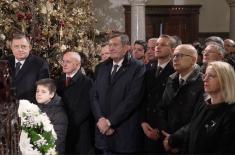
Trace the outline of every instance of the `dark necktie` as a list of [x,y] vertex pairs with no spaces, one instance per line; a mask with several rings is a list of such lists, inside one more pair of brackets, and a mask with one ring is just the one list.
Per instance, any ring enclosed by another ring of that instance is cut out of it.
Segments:
[[155,76],[158,77],[163,69],[161,68],[163,67],[158,66],[156,71]]
[[72,80],[72,77],[66,77],[66,81],[65,85],[67,86],[71,84]]
[[21,65],[23,65],[19,62],[17,62],[15,68],[15,75],[16,77],[18,73],[19,73]]
[[117,64],[113,66],[113,70],[111,74],[111,81],[112,81],[117,72],[117,70],[119,66],[119,64],[118,66]]
[[179,87],[182,87],[184,84],[185,80],[184,79],[180,79],[179,82]]

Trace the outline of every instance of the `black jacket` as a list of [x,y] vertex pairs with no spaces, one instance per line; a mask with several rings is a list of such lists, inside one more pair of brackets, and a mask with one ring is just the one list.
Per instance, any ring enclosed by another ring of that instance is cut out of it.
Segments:
[[202,102],[198,109],[196,110],[190,123],[176,132],[170,136],[170,140],[169,141],[172,146],[179,147],[180,145],[186,147],[186,153],[195,154],[209,153],[212,154],[234,154],[235,152],[235,108],[234,103],[230,105],[226,103],[222,103],[213,105],[207,102]]
[[92,86],[92,80],[86,76],[82,74],[80,70],[73,76],[71,83],[66,87],[65,84],[66,75],[64,74],[61,75],[57,82],[57,91],[58,93],[62,98],[68,117],[69,122],[66,143],[66,153],[71,154],[87,153],[90,150],[91,146],[91,133],[92,127],[91,129],[92,114],[90,108],[90,95],[89,97],[90,90]]
[[67,131],[68,121],[67,115],[64,109],[61,101],[61,97],[60,97],[56,95],[49,103],[45,104],[38,104],[39,108],[43,111],[41,112],[45,112],[49,118],[52,124],[57,135],[56,146],[56,151],[60,152],[58,153],[63,153],[65,150],[65,140]]
[[172,65],[170,61],[161,72],[159,76],[156,77],[156,68],[151,69],[146,72],[145,77],[144,83],[145,87],[144,95],[143,100],[144,115],[143,116],[143,122],[148,122],[151,126],[155,128],[158,127],[157,124],[158,121],[157,116],[157,110],[160,102],[162,98],[163,93],[166,86],[167,81],[169,77],[174,71],[174,70]]
[[17,99],[26,99],[34,103],[36,102],[34,95],[35,96],[36,87],[35,82],[41,79],[50,77],[49,76],[49,67],[47,62],[41,58],[37,56],[30,54],[26,59],[22,67],[16,77],[15,74],[15,57],[13,56],[8,57],[8,59],[10,66],[11,70],[12,86],[15,90]]
[[[158,126],[159,120],[157,111],[158,111],[160,101],[161,101],[164,90],[165,89],[168,78],[174,71],[173,67],[171,62],[169,62],[157,77],[156,74],[157,69],[155,68],[146,71],[146,73],[144,83],[145,87],[145,91],[142,103],[143,109],[142,107],[143,114],[142,118],[142,122],[146,122],[153,128],[158,128]],[[145,150],[150,153],[162,153],[164,150],[162,146],[162,141],[158,140],[159,141],[155,141],[150,139],[145,136]]]
[[163,95],[162,101],[160,105],[159,112],[159,119],[160,117],[159,125],[160,129],[166,130],[167,132],[172,133],[173,133],[180,128],[186,124],[188,124],[191,119],[194,110],[196,105],[197,105],[199,99],[202,98],[204,93],[202,77],[202,73],[200,73],[200,69],[199,66],[196,66],[191,74],[188,78],[185,83],[182,87],[179,87],[179,74],[177,73],[172,74],[169,78]]
[[96,127],[95,143],[98,148],[103,149],[108,149],[115,152],[127,153],[140,151],[142,147],[142,133],[140,123],[140,103],[142,95],[142,90],[143,82],[144,78],[145,68],[144,64],[132,58],[127,54],[124,59],[122,65],[115,75],[113,81],[111,81],[110,76],[113,63],[111,59],[107,60],[100,65],[99,69],[94,86],[92,96],[92,110],[95,117],[96,123],[100,117],[105,117],[109,119],[111,123],[111,127],[115,130],[114,134],[110,136],[103,136]]

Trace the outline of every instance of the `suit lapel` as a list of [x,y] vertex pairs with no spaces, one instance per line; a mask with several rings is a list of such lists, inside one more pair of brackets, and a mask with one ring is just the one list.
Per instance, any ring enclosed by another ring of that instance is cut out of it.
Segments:
[[[124,61],[123,59],[122,65],[119,69],[115,76],[114,77],[112,81],[110,79],[110,83],[113,84],[125,73],[128,67],[131,60],[131,55],[127,52],[125,56],[124,57]],[[111,66],[110,72],[111,74],[112,64]]]
[[26,59],[22,67],[19,71],[16,77],[15,76],[16,80],[17,80],[21,78],[25,73],[26,71],[27,73],[28,68],[33,66],[30,65],[30,64],[32,60],[32,58],[30,54],[27,59],[26,57]]
[[126,71],[126,67],[122,66],[121,65],[120,69],[119,69],[111,82],[111,84],[115,83],[124,73]]

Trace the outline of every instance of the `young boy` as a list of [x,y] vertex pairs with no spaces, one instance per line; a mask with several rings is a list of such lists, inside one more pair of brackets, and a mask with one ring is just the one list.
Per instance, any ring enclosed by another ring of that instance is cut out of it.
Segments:
[[56,151],[60,154],[64,153],[65,151],[65,140],[67,132],[68,120],[67,116],[62,104],[61,99],[57,94],[56,96],[56,86],[53,80],[48,78],[44,79],[42,79],[36,82],[37,89],[36,90],[36,100],[39,107],[42,111],[43,112],[47,114],[52,124],[57,135],[56,146]]

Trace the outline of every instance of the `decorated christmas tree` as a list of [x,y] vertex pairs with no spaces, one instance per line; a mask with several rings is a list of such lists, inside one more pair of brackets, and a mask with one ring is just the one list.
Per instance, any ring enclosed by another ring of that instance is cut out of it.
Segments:
[[86,57],[84,63],[82,64],[85,69],[91,68],[96,62],[96,53],[94,39],[95,41],[95,35],[99,32],[94,27],[95,19],[92,12],[92,0],[29,0],[0,0],[0,51],[2,55],[7,55],[11,54],[9,47],[9,40],[13,33],[23,32],[30,37],[33,48],[33,53],[43,57],[49,62],[51,69],[52,75],[58,75],[60,72],[60,67],[59,62],[61,55],[66,48],[72,48],[81,53],[82,57]]

